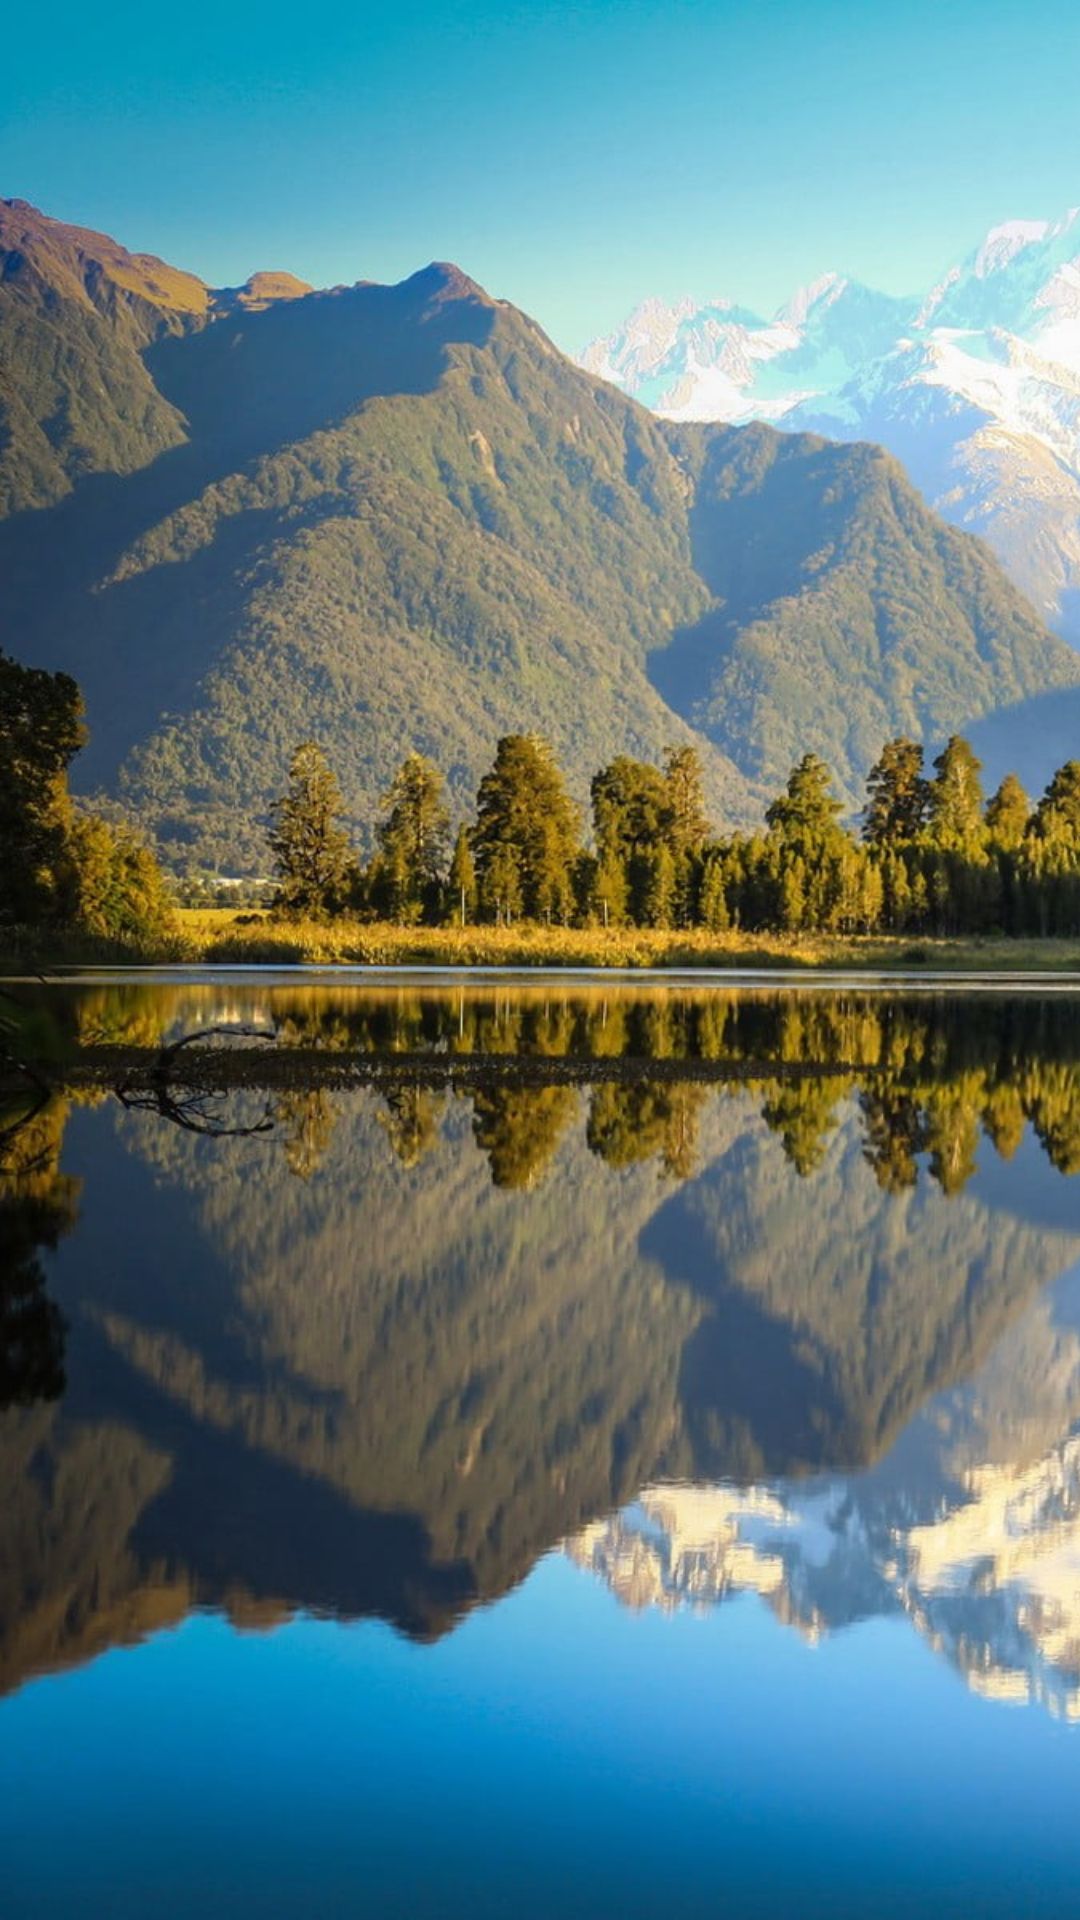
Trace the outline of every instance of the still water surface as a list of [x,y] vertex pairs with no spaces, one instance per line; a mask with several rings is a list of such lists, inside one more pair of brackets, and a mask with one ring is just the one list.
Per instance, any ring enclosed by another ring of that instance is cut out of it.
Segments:
[[[218,984],[43,990],[33,1012],[60,1091],[43,1106],[12,1094],[0,1126],[0,1905],[6,1920],[31,1916],[381,1916],[1062,1914],[1080,1893],[1080,997],[556,987],[370,990]],[[161,1040],[229,1021],[274,1031],[276,1043],[229,1042],[223,1059],[182,1048],[175,1077],[147,1074]]]

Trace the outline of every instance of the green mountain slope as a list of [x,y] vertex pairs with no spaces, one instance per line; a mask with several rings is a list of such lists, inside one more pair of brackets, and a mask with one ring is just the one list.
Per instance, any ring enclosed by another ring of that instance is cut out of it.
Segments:
[[185,439],[184,421],[155,384],[140,355],[162,333],[199,323],[208,309],[207,289],[195,278],[146,255],[132,255],[105,236],[45,220],[24,202],[0,200],[0,515],[52,504],[86,473],[134,471]]
[[[53,277],[55,301],[32,302],[7,265],[0,283],[0,340],[26,337],[8,382],[37,402],[37,441],[25,425],[7,434],[8,508],[24,507],[0,527],[6,645],[22,657],[74,671],[87,691],[93,736],[80,784],[118,794],[175,861],[258,868],[264,862],[263,825],[293,744],[312,733],[324,742],[361,832],[399,759],[414,745],[441,762],[464,803],[503,731],[528,725],[549,735],[582,801],[592,769],[618,750],[656,758],[667,744],[694,737],[703,750],[710,804],[721,823],[749,823],[807,745],[828,754],[851,801],[884,736],[903,727],[935,742],[952,729],[1080,679],[1080,658],[1048,634],[978,542],[943,528],[884,454],[766,430],[666,426],[562,357],[528,317],[485,294],[455,268],[434,266],[393,288],[364,285],[314,295],[276,275],[223,295],[119,248],[36,217],[35,287]],[[43,376],[58,332],[73,341],[68,406],[87,393],[80,441],[53,445]],[[115,392],[89,373],[102,329],[101,367],[120,357]]]
[[[670,430],[671,441],[693,477],[691,532],[695,562],[715,597],[714,607],[655,660],[655,681],[673,705],[734,756],[745,773],[774,787],[808,745],[833,764],[849,799],[858,802],[862,778],[885,738],[902,731],[929,744],[1047,688],[1080,685],[1077,658],[1044,627],[981,542],[946,525],[925,506],[896,460],[871,444],[841,446],[810,435],[786,436],[756,424],[745,429],[684,427]],[[1001,752],[1030,750],[1012,728]]]

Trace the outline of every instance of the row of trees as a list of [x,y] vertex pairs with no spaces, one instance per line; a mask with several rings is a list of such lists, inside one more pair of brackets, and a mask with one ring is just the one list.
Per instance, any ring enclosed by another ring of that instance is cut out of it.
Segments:
[[275,807],[271,841],[282,911],[299,915],[349,911],[406,923],[543,921],[559,924],[830,932],[1069,934],[1080,932],[1080,760],[1065,763],[1034,808],[1013,774],[987,800],[979,762],[966,739],[954,735],[926,774],[920,745],[903,737],[888,742],[868,778],[866,806],[857,833],[843,824],[829,769],[814,753],[804,755],[767,811],[762,832],[716,837],[705,813],[701,764],[692,745],[670,749],[661,767],[620,755],[596,774],[591,784],[592,847],[584,845],[580,819],[548,745],[534,735],[514,734],[499,741],[493,766],[480,782],[473,821],[460,825],[453,843],[442,775],[421,753],[410,753],[390,785],[372,859],[362,867],[344,828],[342,795],[318,745],[308,742],[293,757],[288,791]]

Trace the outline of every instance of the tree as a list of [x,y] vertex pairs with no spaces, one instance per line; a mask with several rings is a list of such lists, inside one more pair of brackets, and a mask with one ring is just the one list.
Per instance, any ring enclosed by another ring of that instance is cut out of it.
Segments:
[[1010,773],[1005,775],[1000,785],[987,804],[985,821],[990,840],[997,848],[1014,851],[1022,842],[1028,823],[1031,808],[1028,797],[1016,775]]
[[67,787],[67,766],[86,739],[81,694],[71,677],[23,667],[0,652],[0,845],[4,850],[0,869],[0,919],[31,922],[70,914],[70,901],[65,898],[72,813]]
[[902,735],[886,743],[867,780],[868,799],[863,818],[863,838],[871,845],[885,847],[914,839],[923,827],[928,801],[927,784],[923,776],[923,749],[919,744]]
[[697,749],[690,744],[667,749],[664,762],[664,783],[666,790],[667,837],[672,853],[676,856],[699,853],[709,836],[709,824],[704,808],[702,767]]
[[468,923],[475,917],[477,902],[477,890],[475,868],[468,830],[462,822],[455,841],[448,877],[446,915],[447,921]]
[[838,822],[841,806],[832,789],[830,769],[815,753],[806,753],[790,774],[784,793],[772,802],[765,815],[771,833],[790,850],[815,855],[839,839],[841,832]]
[[449,821],[441,773],[424,755],[412,751],[398,769],[386,798],[387,814],[378,829],[379,850],[371,876],[371,894],[382,909],[396,919],[414,919],[437,908]]
[[723,856],[718,849],[712,849],[705,858],[698,907],[699,923],[713,932],[727,931],[731,923],[725,884],[725,865]]
[[969,743],[959,735],[953,735],[934,763],[936,778],[930,783],[928,803],[928,829],[933,842],[939,846],[971,851],[981,845],[983,838],[983,795],[981,779],[981,765]]
[[670,809],[671,797],[667,781],[655,766],[621,755],[597,773],[590,784],[595,839],[601,861],[616,860],[626,868],[634,857],[651,853],[665,833]]
[[567,920],[573,908],[573,872],[580,846],[577,815],[547,743],[532,735],[505,735],[497,744],[495,763],[479,785],[473,844],[481,905],[491,916]]
[[127,827],[111,825],[96,815],[74,815],[68,832],[70,917],[75,924],[98,937],[134,944],[159,941],[173,931],[173,905],[165,880],[153,854]]
[[1049,839],[1068,833],[1080,834],[1080,761],[1070,759],[1055,773],[1036,809],[1034,828],[1040,838]]
[[311,740],[298,747],[290,762],[288,791],[274,804],[269,841],[279,882],[277,903],[285,913],[295,916],[326,914],[343,905],[355,872],[355,858],[347,835],[339,824],[345,810],[339,786],[319,746]]

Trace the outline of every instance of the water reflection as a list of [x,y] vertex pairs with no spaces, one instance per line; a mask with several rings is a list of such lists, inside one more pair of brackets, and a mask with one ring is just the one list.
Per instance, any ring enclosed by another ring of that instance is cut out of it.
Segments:
[[[560,1539],[627,1599],[710,1601],[750,1587],[811,1635],[870,1613],[904,1610],[932,1643],[984,1686],[1077,1712],[1080,1579],[1072,1537],[1080,1411],[1080,1314],[1064,1276],[1080,1258],[1080,1001],[1044,998],[596,992],[327,993],[239,988],[72,990],[51,1003],[69,1091],[8,1129],[0,1168],[6,1413],[0,1421],[0,1686],[87,1657],[204,1605],[260,1625],[300,1608],[385,1618],[418,1639],[445,1633],[471,1604],[503,1595]],[[162,1103],[121,1106],[109,1077],[139,1075],[166,1036],[225,1020],[274,1022],[281,1044],[186,1068],[215,1107],[209,1129],[174,1124]]]
[[54,1247],[75,1222],[78,1184],[58,1170],[65,1111],[63,1103],[37,1099],[30,1103],[13,1102],[0,1119],[0,1411],[11,1405],[56,1399],[64,1390],[64,1323],[57,1307],[47,1296],[40,1250]]
[[1013,1703],[1037,1702],[1059,1718],[1080,1720],[1080,1378],[1080,1274],[1075,1274],[1020,1318],[973,1381],[938,1398],[916,1418],[886,1462],[858,1476],[737,1485],[731,1483],[649,1486],[625,1510],[592,1523],[567,1543],[568,1556],[603,1580],[629,1608],[708,1608],[751,1591],[810,1643],[860,1619],[900,1614],[987,1699]]

